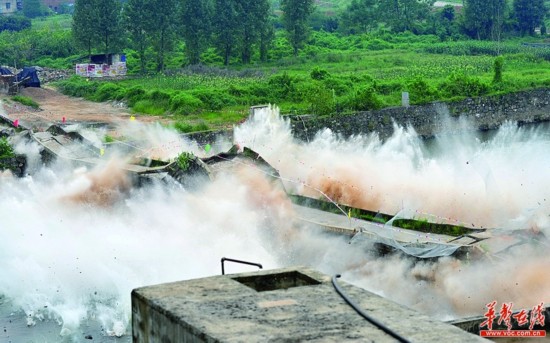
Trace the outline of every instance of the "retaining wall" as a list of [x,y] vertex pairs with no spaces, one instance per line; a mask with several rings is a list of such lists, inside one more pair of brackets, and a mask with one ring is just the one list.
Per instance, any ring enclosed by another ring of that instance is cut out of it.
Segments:
[[304,140],[312,139],[316,132],[324,128],[329,128],[334,132],[346,137],[359,134],[366,134],[376,131],[383,138],[390,136],[393,132],[394,122],[401,126],[411,125],[420,136],[429,137],[450,130],[456,130],[457,125],[448,125],[457,122],[462,117],[470,120],[471,124],[470,129],[477,130],[486,130],[498,128],[501,124],[507,121],[513,121],[521,124],[550,121],[550,89],[538,89],[510,94],[485,97],[471,98],[456,102],[444,103],[436,103],[418,106],[385,108],[381,110],[362,112],[351,115],[344,115],[319,118],[315,116],[300,116],[292,119],[292,129],[295,137]]

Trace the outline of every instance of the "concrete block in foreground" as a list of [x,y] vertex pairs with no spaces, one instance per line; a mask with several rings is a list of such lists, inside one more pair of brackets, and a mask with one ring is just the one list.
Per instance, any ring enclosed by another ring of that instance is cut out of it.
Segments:
[[[139,288],[132,291],[132,331],[134,343],[173,342],[337,342],[347,341],[364,342],[395,342],[395,339],[367,321],[345,302],[335,290],[331,282],[331,277],[307,268],[288,268],[261,272],[218,276]],[[349,297],[371,316],[408,340],[414,342],[466,342],[487,341],[480,337],[407,308],[362,289],[338,280],[339,284]]]

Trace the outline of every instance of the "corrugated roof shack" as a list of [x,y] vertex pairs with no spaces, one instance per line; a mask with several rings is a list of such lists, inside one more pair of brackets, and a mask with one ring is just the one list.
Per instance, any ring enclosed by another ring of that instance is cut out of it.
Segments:
[[[300,342],[304,341],[327,342],[396,342],[396,338],[359,315],[337,292],[331,281],[331,277],[307,268],[289,268],[252,273],[224,275],[139,288],[132,291],[132,330],[134,343],[170,342]],[[392,332],[411,342],[486,342],[481,337],[466,332],[454,326],[424,315],[367,291],[338,280],[337,284],[349,298],[371,317],[380,322]]]
[[126,63],[126,56],[123,54],[99,54],[97,55],[91,55],[89,63],[76,64],[75,71],[76,74],[84,77],[116,77],[125,76],[127,72]]

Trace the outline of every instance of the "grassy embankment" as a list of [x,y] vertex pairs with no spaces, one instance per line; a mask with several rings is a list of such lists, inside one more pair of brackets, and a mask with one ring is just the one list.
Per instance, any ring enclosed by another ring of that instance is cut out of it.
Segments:
[[[365,36],[340,37],[316,32],[299,58],[285,57],[288,48],[283,42],[273,53],[282,56],[273,62],[251,66],[236,66],[228,70],[220,67],[201,67],[168,76],[136,77],[118,81],[90,80],[76,77],[57,84],[64,93],[97,101],[116,100],[126,101],[135,113],[154,115],[171,115],[182,131],[228,127],[246,117],[248,106],[269,103],[278,105],[283,113],[313,113],[319,115],[340,115],[356,111],[399,105],[402,91],[410,92],[412,104],[420,104],[436,100],[449,101],[484,95],[498,94],[550,86],[550,48],[535,48],[523,46],[520,41],[496,42],[462,41],[440,43],[436,37],[405,34],[376,38]],[[504,63],[502,82],[494,82],[494,62],[500,52]]]

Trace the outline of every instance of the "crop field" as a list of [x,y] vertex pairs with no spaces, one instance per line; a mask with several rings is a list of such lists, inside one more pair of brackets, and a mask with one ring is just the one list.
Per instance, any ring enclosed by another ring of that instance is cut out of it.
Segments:
[[[243,119],[249,106],[270,103],[279,106],[283,113],[329,115],[339,115],[356,111],[399,105],[402,91],[410,92],[412,104],[420,104],[435,100],[451,101],[473,96],[496,94],[546,86],[550,85],[550,50],[546,48],[530,48],[514,42],[503,44],[497,47],[495,43],[470,41],[466,42],[451,42],[441,46],[428,42],[403,42],[402,38],[389,42],[377,40],[381,50],[373,50],[348,46],[348,50],[341,50],[326,44],[322,47],[323,52],[313,54],[306,51],[299,57],[287,57],[267,64],[229,69],[218,67],[204,67],[199,70],[189,69],[176,69],[167,74],[145,77],[133,77],[120,81],[90,80],[76,77],[58,84],[65,93],[98,101],[113,100],[125,101],[137,113],[153,115],[172,115],[178,120],[213,129],[229,126]],[[494,83],[494,66],[497,54],[496,49],[500,49],[503,63],[502,81]],[[343,42],[332,42],[336,47]]]

